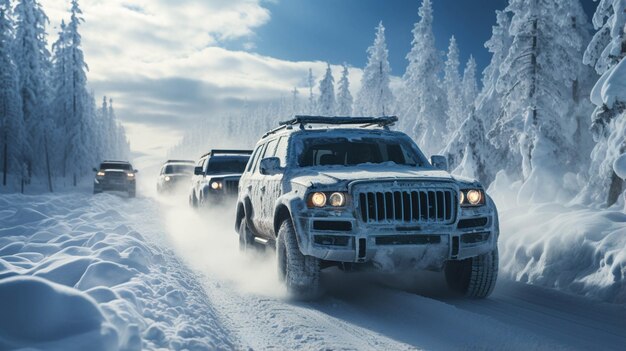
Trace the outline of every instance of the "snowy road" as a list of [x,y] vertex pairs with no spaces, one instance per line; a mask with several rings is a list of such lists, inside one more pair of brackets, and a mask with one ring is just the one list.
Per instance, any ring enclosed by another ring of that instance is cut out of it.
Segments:
[[[321,300],[309,303],[290,301],[278,281],[271,256],[245,256],[239,253],[230,210],[208,212],[191,210],[180,200],[146,197],[131,199],[106,194],[93,197],[89,194],[63,194],[26,197],[15,195],[0,203],[0,218],[11,226],[0,231],[0,256],[7,267],[27,267],[16,273],[53,277],[45,267],[57,256],[59,262],[75,262],[71,255],[88,256],[90,264],[101,265],[106,259],[122,266],[141,263],[126,282],[100,281],[102,288],[82,289],[80,284],[68,283],[61,279],[55,282],[79,288],[97,299],[105,314],[115,326],[122,341],[140,337],[143,343],[142,349],[189,349],[322,350],[409,350],[416,349],[439,350],[623,350],[626,343],[626,306],[601,303],[543,288],[501,280],[491,298],[480,301],[468,300],[448,293],[440,274],[427,273],[409,277],[385,277],[374,274],[347,274],[337,271],[324,272],[323,283],[327,291]],[[50,240],[48,244],[17,246],[11,243],[13,235],[22,235],[26,242]],[[131,259],[134,246],[155,256],[141,260]],[[25,250],[32,247],[50,257],[36,262]],[[102,291],[108,291],[114,300],[101,300]],[[54,243],[60,243],[63,250],[53,254]],[[137,349],[138,343],[127,341],[128,349]],[[77,265],[62,264],[76,271]],[[114,256],[111,247],[122,253]]]
[[327,293],[322,300],[311,303],[289,301],[278,283],[271,257],[245,257],[238,253],[230,211],[198,212],[160,201],[170,242],[182,258],[195,270],[203,275],[207,295],[226,327],[243,346],[259,349],[424,349],[447,350],[486,349],[503,350],[507,349],[620,350],[626,346],[626,308],[622,305],[605,304],[543,288],[501,280],[491,298],[481,301],[469,300],[448,293],[441,274],[427,273],[409,277],[384,277],[373,274],[347,274],[337,271],[328,272],[322,277]]

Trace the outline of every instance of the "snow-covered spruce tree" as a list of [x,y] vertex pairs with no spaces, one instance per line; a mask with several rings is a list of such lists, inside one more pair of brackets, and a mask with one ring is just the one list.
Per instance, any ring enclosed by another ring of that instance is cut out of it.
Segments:
[[579,127],[576,119],[567,114],[568,109],[563,107],[576,103],[574,93],[582,60],[583,39],[578,28],[585,26],[586,20],[577,0],[563,2],[555,0],[511,0],[505,11],[512,15],[509,33],[513,38],[508,54],[500,66],[500,75],[497,85],[506,112],[498,117],[495,127],[497,132],[489,135],[496,140],[496,145],[508,145],[508,153],[521,155],[521,164],[508,164],[517,174],[521,173],[524,183],[519,194],[519,200],[545,201],[554,199],[563,187],[563,175],[574,168],[577,147],[575,137]]
[[37,0],[19,0],[15,8],[16,26],[16,33],[13,52],[19,78],[18,83],[20,97],[22,101],[22,110],[27,133],[27,143],[30,147],[30,153],[27,157],[26,163],[28,170],[28,175],[45,173],[45,156],[48,151],[47,142],[48,136],[47,131],[53,130],[53,121],[47,112],[49,101],[48,90],[48,78],[50,67],[50,54],[48,50],[45,29],[48,19],[41,6]]
[[27,147],[25,127],[22,112],[21,101],[18,89],[18,79],[17,70],[12,58],[13,32],[13,23],[11,19],[11,5],[9,0],[0,0],[0,152],[2,185],[7,185],[9,173],[18,179],[24,172],[25,156],[29,154]]
[[295,115],[299,114],[300,107],[299,96],[298,98],[299,92],[298,90],[295,86],[291,92],[291,115]]
[[478,86],[476,78],[476,71],[477,67],[475,59],[470,55],[465,67],[462,82],[462,88],[463,102],[465,109],[465,116],[475,108],[476,100],[478,96]]
[[626,1],[620,0],[600,0],[593,18],[593,25],[597,31],[586,49],[584,56],[584,63],[594,67],[597,73],[603,75],[596,84],[591,95],[592,101],[597,107],[592,114],[592,123],[591,130],[596,143],[591,156],[591,165],[589,173],[589,184],[583,192],[583,197],[588,197],[594,202],[610,206],[616,202],[623,189],[623,180],[613,171],[613,164],[618,157],[626,151],[626,144],[624,140],[624,134],[626,130],[626,95],[623,87],[624,73],[624,58],[626,54],[626,36],[623,31],[626,23]]
[[367,49],[368,57],[368,61],[364,69],[361,84],[361,88],[357,96],[354,109],[357,115],[366,116],[382,116],[392,114],[394,107],[394,98],[390,86],[390,77],[391,69],[388,60],[388,52],[385,40],[385,29],[381,21],[376,28],[376,36],[373,45]]
[[453,173],[479,180],[484,184],[489,184],[493,179],[493,174],[488,168],[490,164],[489,159],[494,156],[490,153],[491,146],[486,139],[486,131],[482,119],[476,115],[475,111],[472,107],[468,116],[454,134],[444,153],[448,156],[450,164],[453,168]]
[[444,69],[444,88],[446,92],[447,101],[448,105],[447,110],[447,125],[448,131],[447,135],[451,135],[455,132],[466,117],[465,112],[463,92],[461,88],[461,78],[459,74],[459,68],[460,64],[459,57],[459,51],[455,37],[453,35],[450,39],[447,56]]
[[337,103],[337,114],[340,116],[351,116],[352,114],[353,98],[350,92],[349,87],[349,71],[348,67],[346,63],[343,64],[343,69],[341,78],[338,84]]
[[323,116],[333,116],[335,113],[335,101],[334,80],[331,69],[330,64],[327,64],[327,68],[324,77],[319,84],[320,95],[318,104],[319,114]]
[[409,64],[403,77],[403,91],[400,106],[400,117],[406,120],[412,121],[409,132],[418,142],[426,154],[433,154],[438,152],[445,146],[446,120],[444,94],[439,85],[439,76],[442,66],[441,59],[435,45],[435,39],[432,28],[433,20],[433,12],[431,0],[423,0],[419,12],[420,20],[414,25],[412,47],[406,58]]

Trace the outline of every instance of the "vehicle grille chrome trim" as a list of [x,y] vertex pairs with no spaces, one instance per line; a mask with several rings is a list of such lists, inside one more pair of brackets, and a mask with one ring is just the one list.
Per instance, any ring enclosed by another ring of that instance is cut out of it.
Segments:
[[226,179],[224,182],[224,190],[226,194],[231,195],[237,195],[238,191],[239,179]]
[[362,221],[369,224],[415,224],[428,223],[451,224],[456,220],[457,198],[456,190],[442,188],[420,187],[417,183],[414,187],[397,189],[390,184],[389,190],[370,190],[366,188],[355,190],[355,199],[357,199],[357,211],[360,215]]

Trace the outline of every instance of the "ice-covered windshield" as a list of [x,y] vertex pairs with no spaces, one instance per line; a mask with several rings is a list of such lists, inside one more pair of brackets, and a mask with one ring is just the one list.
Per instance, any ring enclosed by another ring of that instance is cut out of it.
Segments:
[[366,137],[358,139],[336,138],[308,138],[303,140],[304,146],[303,151],[300,155],[299,160],[300,167],[323,166],[331,166],[335,165],[346,166],[350,166],[368,163],[377,164],[392,162],[398,165],[403,165],[415,167],[427,164],[427,161],[414,148],[411,141],[407,139],[397,139],[377,137]]
[[194,167],[193,165],[185,164],[180,164],[178,165],[167,165],[165,168],[164,174],[189,174],[193,173]]
[[130,164],[124,163],[103,163],[100,165],[100,169],[104,169],[102,170],[109,169],[126,170],[130,170],[132,169]]
[[209,159],[207,170],[207,174],[239,174],[243,173],[248,162],[249,156],[234,157],[231,156],[227,157],[213,157]]

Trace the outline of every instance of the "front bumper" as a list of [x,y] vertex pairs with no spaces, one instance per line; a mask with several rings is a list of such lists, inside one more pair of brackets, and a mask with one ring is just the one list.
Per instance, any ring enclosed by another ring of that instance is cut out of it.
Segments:
[[305,210],[293,218],[301,250],[306,255],[310,255],[326,261],[360,263],[370,262],[382,270],[413,269],[424,269],[441,270],[447,260],[461,260],[487,253],[496,248],[499,233],[497,213],[494,206],[484,206],[483,208],[463,209],[453,224],[423,224],[411,226],[402,224],[376,225],[366,225],[349,212],[328,212]]
[[135,190],[135,180],[112,181],[105,178],[103,179],[94,179],[94,189],[98,191],[131,191]]

